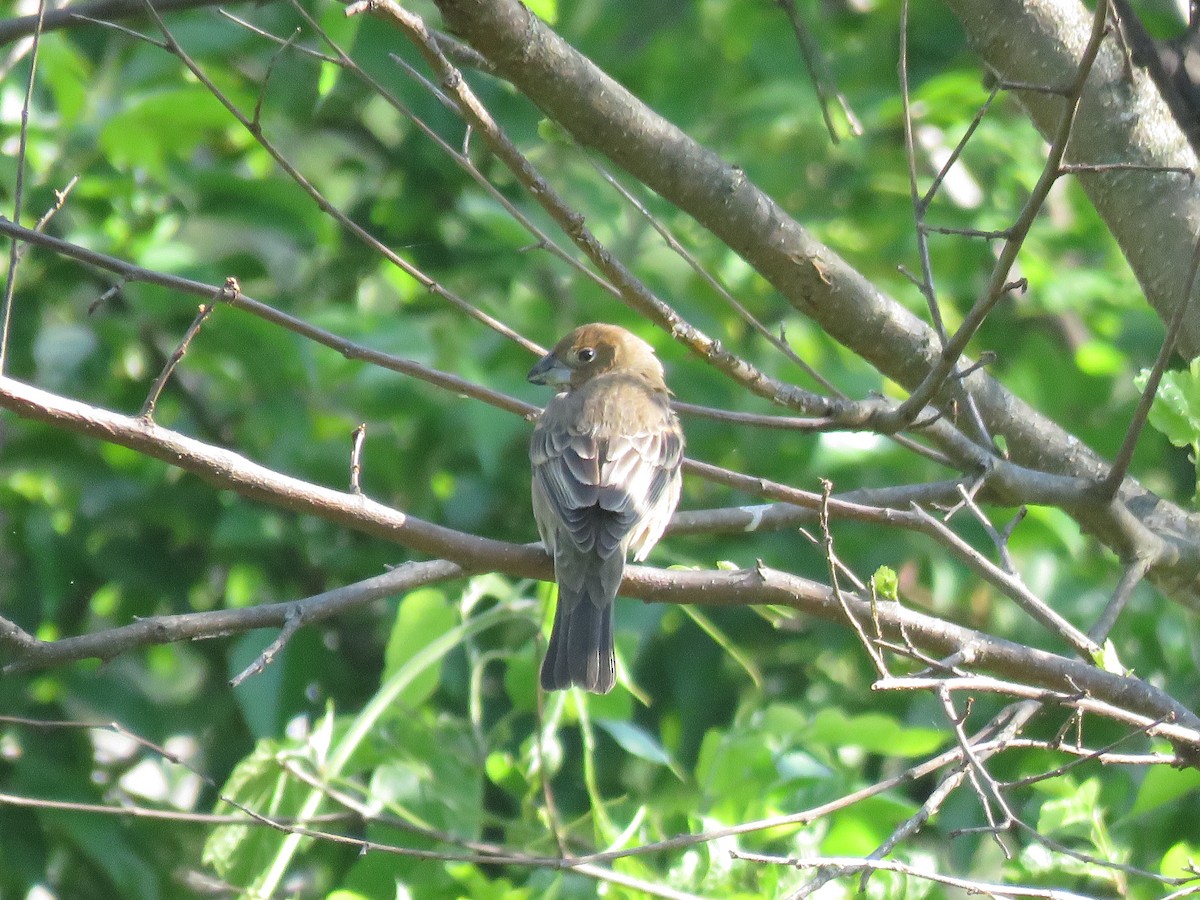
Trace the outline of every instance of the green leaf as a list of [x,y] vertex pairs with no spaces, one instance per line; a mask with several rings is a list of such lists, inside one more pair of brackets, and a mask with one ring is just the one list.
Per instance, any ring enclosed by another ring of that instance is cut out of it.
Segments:
[[1079,370],[1089,375],[1110,377],[1118,375],[1125,371],[1127,361],[1126,354],[1119,348],[1110,342],[1099,340],[1091,340],[1083,343],[1076,349],[1075,360]]
[[689,605],[685,605],[680,608],[690,618],[747,673],[756,688],[761,688],[763,681],[763,676],[759,668],[749,654],[744,651],[707,615],[697,608]]
[[836,816],[825,838],[821,843],[821,851],[829,855],[848,856],[864,856],[874,851],[899,823],[911,816],[916,809],[915,804],[894,795],[881,795],[867,798],[854,806],[852,810]]
[[1196,863],[1200,858],[1200,844],[1195,844],[1185,841],[1181,841],[1172,845],[1162,857],[1160,863],[1159,870],[1162,875],[1169,878],[1195,878],[1194,869]]
[[[1176,446],[1187,447],[1200,440],[1200,368],[1194,360],[1188,370],[1164,372],[1151,408],[1149,418],[1151,425],[1161,432]],[[1140,390],[1144,390],[1149,378],[1149,370],[1143,370],[1134,380]]]
[[[288,776],[280,765],[280,757],[300,751],[297,745],[280,743],[273,740],[259,740],[253,753],[239,762],[222,788],[220,801],[216,804],[215,812],[227,815],[238,813],[243,807],[265,816],[290,816],[298,809],[301,798],[308,792],[308,788]],[[252,881],[278,848],[281,836],[270,829],[247,825],[223,825],[215,827],[205,841],[202,857],[204,863],[211,866],[223,877],[243,883]]]
[[1049,800],[1042,804],[1039,814],[1037,827],[1038,831],[1048,836],[1059,835],[1064,833],[1079,837],[1090,837],[1096,816],[1100,789],[1099,780],[1093,778],[1085,781],[1074,790],[1058,798]]
[[[467,639],[499,623],[520,615],[523,611],[518,603],[500,604],[455,626],[443,634],[439,635],[413,655],[388,678],[365,706],[348,724],[344,732],[336,738],[322,773],[326,779],[335,779],[340,776],[385,715],[396,707],[396,700],[427,670],[439,664],[444,656]],[[305,841],[298,834],[281,837],[274,835],[274,852],[269,861],[265,862],[254,882],[256,888],[267,893],[274,892]],[[325,791],[306,789],[306,794],[295,815],[302,817],[313,816],[325,800]]]
[[888,566],[879,566],[872,576],[871,582],[878,597],[885,600],[898,601],[899,597],[898,589],[899,581],[897,573]]
[[1172,802],[1200,788],[1200,772],[1193,768],[1176,769],[1163,765],[1158,765],[1150,768],[1138,789],[1137,796],[1129,816],[1139,816]]
[[547,143],[552,144],[573,145],[573,141],[568,132],[559,124],[555,121],[550,119],[540,119],[537,128],[539,136]]
[[[262,739],[278,734],[281,725],[286,654],[289,648],[284,648],[284,657],[275,659],[271,664],[239,685],[233,696],[251,733],[257,738]],[[275,638],[275,633],[257,630],[240,635],[232,644],[228,656],[227,679],[232,679],[257,660]]]
[[558,0],[528,0],[526,6],[536,15],[550,25],[554,25],[558,19]]
[[229,114],[207,89],[197,83],[144,94],[129,96],[121,110],[106,121],[99,134],[99,146],[119,165],[143,167],[164,177],[167,160],[185,157],[203,140],[206,130],[224,130],[232,127]]
[[[458,617],[443,592],[432,588],[426,588],[409,593],[400,603],[386,649],[383,680],[390,680],[424,648],[453,628]],[[426,669],[409,684],[396,700],[407,706],[417,706],[432,694],[440,678],[440,664]]]
[[1127,675],[1128,671],[1122,664],[1118,656],[1115,645],[1111,639],[1107,639],[1101,650],[1093,653],[1093,663],[1107,672],[1120,675]]
[[948,739],[948,734],[936,729],[904,726],[891,717],[878,713],[849,716],[836,709],[828,708],[820,711],[809,726],[805,734],[805,743],[827,746],[833,748],[858,747],[869,752],[891,756],[912,757],[927,755],[942,746]]
[[86,114],[90,68],[84,57],[76,52],[71,42],[58,40],[43,40],[39,48],[39,62],[38,81],[48,86],[54,93],[54,100],[62,117],[67,120]]
[[682,772],[663,745],[646,730],[630,722],[610,719],[599,718],[594,720],[596,724],[605,731],[627,752],[647,761],[667,767],[682,780]]

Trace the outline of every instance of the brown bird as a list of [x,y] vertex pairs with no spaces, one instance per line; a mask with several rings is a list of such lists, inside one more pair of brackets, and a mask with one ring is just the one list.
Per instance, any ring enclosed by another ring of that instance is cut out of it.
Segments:
[[662,367],[649,344],[618,326],[592,323],[573,330],[530,370],[527,380],[557,389],[536,425],[530,445],[533,510],[541,538],[554,563],[559,597],[546,656],[540,672],[544,690],[561,690],[574,684],[596,693],[607,693],[614,686],[613,607],[629,551],[641,562],[662,535],[679,500],[684,437],[671,405]]

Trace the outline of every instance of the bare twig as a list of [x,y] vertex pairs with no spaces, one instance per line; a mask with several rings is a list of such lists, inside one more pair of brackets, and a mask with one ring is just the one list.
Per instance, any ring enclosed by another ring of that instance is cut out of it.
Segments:
[[[55,201],[38,220],[33,227],[34,231],[41,232],[48,223],[63,207],[69,195],[79,181],[79,176],[75,175],[71,178],[63,189],[54,191]],[[29,249],[29,245],[22,243],[19,247],[17,257],[19,261]]]
[[1066,105],[1041,175],[1005,240],[985,289],[966,316],[956,333],[945,346],[938,362],[895,412],[896,417],[902,422],[911,422],[935,396],[954,369],[967,345],[991,310],[1004,295],[1009,272],[1025,239],[1051,188],[1058,177],[1088,75],[1099,53],[1104,36],[1108,4],[1107,0],[1099,0],[1093,21],[1093,29],[1080,60],[1077,73],[1066,97]]
[[998,587],[1002,587],[1006,595],[1015,600],[1021,608],[1037,621],[1071,645],[1085,659],[1094,660],[1101,649],[1082,632],[1029,590],[1016,575],[1002,570],[986,561],[972,548],[937,519],[915,505],[911,510],[924,520],[929,527],[940,534],[944,543],[958,548],[960,557],[974,559],[976,570]]
[[265,101],[266,93],[276,66],[283,54],[293,46],[296,40],[300,36],[301,30],[298,26],[292,33],[276,50],[272,55],[263,78],[256,100],[251,119],[253,131],[261,132],[261,118],[262,108]]
[[1065,163],[1060,166],[1060,172],[1064,174],[1095,173],[1118,171],[1157,172],[1184,175],[1189,179],[1189,183],[1195,182],[1196,172],[1188,167],[1118,162],[1120,163],[1105,163],[1081,164]]
[[162,391],[174,370],[187,352],[191,342],[212,312],[218,302],[235,303],[240,295],[240,286],[235,278],[229,277],[222,288],[213,297],[211,301],[200,307],[199,311],[178,345],[167,361],[151,388],[138,416],[148,421],[152,420],[155,408]]
[[1112,719],[1139,728],[1146,729],[1147,733],[1171,739],[1177,727],[1169,718],[1130,715],[1110,704],[1079,691],[1074,692],[1047,690],[984,676],[969,676],[942,679],[905,676],[877,680],[872,690],[941,690],[944,686],[947,690],[984,692],[1033,700],[1048,704],[1055,704]]
[[[46,0],[39,0],[36,23],[30,55],[30,70],[22,106],[15,165],[16,169],[13,192],[13,221],[19,223],[22,211],[29,116],[37,73],[40,43],[46,8]],[[0,375],[6,371],[7,354],[15,287],[16,272],[20,257],[18,243],[14,238],[10,245],[8,270],[0,303]]]
[[[880,677],[885,677],[890,673],[880,651],[850,608],[840,587],[838,573],[843,567],[835,552],[833,539],[829,524],[829,514],[828,507],[833,484],[827,479],[822,479],[821,504],[819,510],[819,522],[822,538],[821,545],[826,560],[831,589],[845,615],[875,667]],[[873,616],[876,626],[878,632],[878,616]]]
[[[966,772],[990,825],[996,830],[992,835],[1005,858],[1011,860],[1012,853],[1000,838],[999,831],[1007,826],[1015,818],[999,787],[986,768],[981,758],[976,754],[963,726],[967,714],[958,714],[950,691],[944,685],[936,691],[966,761]],[[996,804],[1004,815],[1004,823],[998,826],[992,811],[992,804]]]
[[[73,3],[65,8],[48,10],[44,13],[14,18],[0,21],[0,47],[40,32],[44,33],[102,20],[142,16],[144,12],[143,0],[93,0],[93,2]],[[161,12],[181,11],[201,7],[218,5],[224,0],[154,0],[156,8]]]
[[853,112],[843,93],[837,88],[819,43],[811,33],[796,7],[794,0],[775,0],[787,16],[797,40],[797,45],[818,99],[825,125],[833,143],[837,145],[840,141],[830,110],[831,102],[836,101],[847,121],[850,134],[857,137],[863,133],[861,124]]
[[353,494],[361,494],[362,451],[367,427],[365,423],[361,423],[352,431],[352,444],[350,462],[350,488]]
[[[970,895],[981,894],[996,898],[1011,897],[1035,898],[1039,900],[1095,900],[1095,898],[1069,891],[989,882],[940,874],[899,861],[848,857],[785,857],[731,850],[730,855],[735,859],[766,864],[781,865],[802,869],[837,867],[848,873],[857,873],[866,870],[874,872],[891,872],[959,889]],[[802,894],[788,895],[788,900]]]
[[290,604],[284,615],[284,624],[276,638],[262,652],[255,660],[238,674],[228,681],[231,688],[237,688],[248,678],[261,673],[269,665],[273,662],[275,657],[306,622],[301,604]]
[[54,641],[41,641],[9,622],[0,619],[0,648],[6,651],[7,660],[0,673],[7,674],[49,668],[82,659],[111,659],[136,648],[175,642],[217,638],[261,628],[284,628],[293,617],[309,625],[363,605],[419,587],[461,577],[468,573],[459,565],[443,560],[407,563],[378,576],[303,599],[241,608],[149,617],[127,625]]
[[257,122],[245,115],[207,75],[175,39],[167,25],[149,0],[143,0],[146,9],[162,33],[166,51],[178,58],[183,64],[209,92],[243,127],[274,160],[287,175],[309,195],[322,211],[331,216],[353,235],[419,283],[428,291],[477,321],[536,355],[542,355],[544,349],[529,341],[496,318],[486,313],[445,287],[385,245],[329,202],[310,180],[301,173],[266,136]]
[[751,327],[813,380],[833,396],[845,397],[832,383],[801,358],[786,341],[782,334],[777,336],[768,328],[689,252],[660,220],[628,189],[610,172],[594,160],[589,159],[593,167],[610,186],[646,220],[672,251],[685,261],[691,269]]
[[1143,559],[1134,559],[1126,568],[1111,598],[1098,619],[1088,632],[1089,637],[1099,645],[1104,644],[1132,595],[1133,591],[1142,580],[1148,568],[1148,561]]
[[[899,69],[905,140],[905,154],[908,168],[911,203],[915,219],[918,254],[921,266],[921,278],[912,278],[925,298],[931,321],[944,349],[948,339],[935,289],[927,236],[923,224],[929,201],[920,197],[917,182],[916,159],[908,68],[909,0],[902,0],[900,11],[900,36]],[[933,198],[932,187],[926,197]]]
[[1103,501],[1111,500],[1124,479],[1142,430],[1147,420],[1162,377],[1172,354],[1191,300],[1200,266],[1200,235],[1198,235],[1190,262],[1183,293],[1176,306],[1171,318],[1157,358],[1150,372],[1123,442],[1108,474],[1096,487],[1096,496]]

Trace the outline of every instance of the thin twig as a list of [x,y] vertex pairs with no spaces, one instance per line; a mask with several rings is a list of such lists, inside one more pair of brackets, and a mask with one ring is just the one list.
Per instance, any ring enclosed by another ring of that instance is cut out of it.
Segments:
[[1012,80],[999,80],[996,85],[1004,91],[1013,92],[1027,92],[1051,94],[1066,97],[1070,95],[1073,89],[1072,85],[1062,85],[1058,86],[1045,84]]
[[298,603],[293,603],[285,613],[283,626],[277,636],[254,661],[228,682],[231,688],[237,688],[248,678],[261,673],[299,630],[305,624],[304,607]]
[[[963,726],[967,714],[958,714],[950,691],[943,687],[935,691],[941,702],[958,744],[963,751],[967,774],[989,823],[996,831],[991,835],[1007,860],[1012,860],[1012,853],[1000,837],[999,830],[1013,820],[1014,816],[998,785],[987,770],[982,759],[976,754]],[[991,807],[993,803],[1000,807],[1005,819],[1004,826],[997,826]]]
[[[69,195],[79,181],[79,175],[74,175],[62,190],[54,189],[55,201],[38,220],[33,227],[34,231],[42,232],[49,222],[63,207]],[[18,262],[22,259],[29,248],[28,244],[20,243],[17,256]]]
[[353,494],[361,494],[362,453],[367,427],[366,423],[361,423],[352,431],[352,444],[350,462],[350,488]]
[[968,492],[967,488],[960,483],[959,488],[962,505],[971,512],[975,519],[984,529],[996,548],[1000,561],[1001,568],[1010,575],[1017,576],[1016,567],[1008,547],[1008,542],[1014,528],[1026,517],[1023,509],[1008,522],[1003,531],[997,529],[975,501],[973,492]]
[[142,1],[163,35],[166,50],[178,59],[209,92],[243,127],[275,161],[285,173],[311,197],[321,210],[335,219],[358,239],[422,285],[427,290],[470,317],[536,355],[544,354],[544,349],[528,340],[500,321],[446,288],[382,243],[327,200],[311,181],[300,172],[266,136],[257,123],[245,115],[209,77],[175,39],[169,28],[149,0]]
[[1099,645],[1104,645],[1116,622],[1126,606],[1134,590],[1144,577],[1149,567],[1149,560],[1140,557],[1127,566],[1111,598],[1093,626],[1088,630],[1088,636]]
[[973,564],[973,568],[1002,590],[1033,618],[1061,638],[1076,650],[1083,659],[1094,660],[1101,649],[1082,632],[1036,595],[1013,573],[1005,572],[988,561],[936,518],[914,504],[911,510],[924,520],[929,527],[941,535],[943,543],[957,548],[961,557],[969,558]]
[[1110,703],[1097,699],[1081,691],[1073,693],[1017,683],[982,675],[972,675],[963,677],[943,678],[904,676],[877,680],[872,686],[872,690],[938,690],[943,686],[952,691],[982,692],[1033,700],[1047,704],[1054,704],[1111,719],[1139,728],[1145,728],[1148,734],[1174,740],[1173,735],[1182,735],[1170,717],[1162,715],[1154,716],[1131,715]]
[[990,91],[988,97],[976,112],[963,134],[942,165],[921,200],[921,206],[927,210],[945,178],[961,156],[966,146],[973,136],[998,95],[999,91],[998,85]]
[[1093,27],[1066,99],[1066,104],[1041,174],[1010,231],[994,265],[986,288],[968,312],[958,330],[945,346],[939,360],[894,413],[899,422],[911,422],[941,389],[947,378],[954,370],[965,348],[992,309],[1004,295],[1009,272],[1026,237],[1058,177],[1087,79],[1098,55],[1106,30],[1108,0],[1099,0],[1093,20]]
[[979,238],[990,240],[1008,239],[1012,234],[1012,229],[1008,228],[1000,230],[986,230],[964,227],[958,227],[936,226],[924,224],[921,229],[928,233]]
[[[37,14],[0,21],[0,46],[40,32],[47,33],[55,30],[72,28],[82,23],[95,23],[99,20],[138,16],[143,12],[142,4],[137,0],[93,0],[93,2],[72,3],[65,7],[46,11],[43,17]],[[163,13],[216,5],[223,0],[155,0],[156,8]]]
[[235,278],[229,277],[210,302],[200,307],[199,311],[178,345],[167,361],[151,388],[138,417],[148,421],[152,420],[155,408],[162,391],[173,372],[186,353],[193,339],[215,308],[218,302],[235,303],[240,295],[240,286]]
[[[46,9],[46,0],[39,0],[37,14],[37,24],[33,34],[33,40],[30,55],[30,70],[22,106],[15,165],[16,169],[13,193],[13,221],[19,224],[22,210],[29,117],[38,65],[40,42]],[[10,245],[8,270],[0,305],[0,374],[5,373],[15,287],[16,272],[20,258],[17,242],[14,238]]]
[[[798,857],[783,857],[737,850],[729,850],[732,859],[804,869],[836,867],[849,874],[867,870],[875,872],[891,872],[959,889],[969,896],[979,894],[999,898],[1010,897],[1033,898],[1037,900],[1095,900],[1094,897],[1063,890],[987,882],[980,880],[940,874],[921,867],[894,860],[868,859],[853,857],[814,856]],[[787,900],[802,894],[787,895]]]
[[885,678],[889,673],[881,653],[851,610],[840,587],[838,573],[841,565],[836,555],[832,533],[829,524],[829,515],[828,506],[833,484],[827,479],[822,479],[821,505],[819,512],[819,521],[822,537],[822,548],[826,560],[831,589],[842,608],[848,621],[854,630],[880,676]]
[[1174,310],[1158,355],[1149,375],[1119,451],[1106,477],[1096,486],[1095,497],[1102,502],[1112,500],[1124,479],[1142,430],[1147,420],[1162,377],[1172,354],[1187,311],[1190,306],[1200,264],[1200,235],[1198,235],[1193,251],[1184,285],[1184,291]]
[[272,75],[279,60],[285,52],[291,48],[301,33],[301,29],[297,26],[293,32],[276,50],[272,55],[261,83],[251,119],[254,130],[261,131],[261,115],[263,106]]
[[1176,174],[1187,176],[1190,184],[1195,182],[1196,174],[1193,169],[1186,167],[1137,163],[1120,162],[1116,163],[1103,163],[1081,164],[1064,163],[1060,167],[1060,172],[1064,174],[1095,173],[1118,171],[1153,172]]
[[817,96],[824,121],[832,142],[836,145],[841,142],[830,111],[831,102],[836,101],[847,121],[850,134],[856,137],[863,133],[862,125],[851,109],[843,93],[838,89],[827,64],[819,42],[815,39],[800,15],[793,0],[776,0],[776,4],[785,12],[793,29],[801,56]]
[[902,0],[900,11],[900,24],[899,73],[903,113],[905,152],[908,170],[911,205],[915,219],[918,254],[921,266],[921,278],[914,280],[925,298],[931,321],[943,348],[947,344],[948,337],[935,291],[927,237],[923,225],[928,203],[920,197],[917,181],[915,146],[908,69],[909,0]]
[[800,357],[786,341],[782,335],[777,336],[769,329],[688,251],[671,232],[641,201],[604,167],[590,157],[586,157],[597,173],[633,207],[651,226],[673,252],[680,256],[701,279],[737,313],[739,317],[830,394],[843,398],[843,394],[828,380]]

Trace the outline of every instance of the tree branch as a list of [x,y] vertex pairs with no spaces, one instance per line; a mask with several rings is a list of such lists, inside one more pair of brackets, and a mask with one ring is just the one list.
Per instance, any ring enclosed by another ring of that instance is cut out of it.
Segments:
[[[1104,169],[1079,172],[1080,184],[1120,246],[1149,302],[1165,323],[1183,295],[1192,248],[1200,228],[1200,189],[1168,171],[1137,171]],[[1134,163],[1159,169],[1181,169],[1195,173],[1199,161],[1146,70],[1135,67],[1129,73],[1125,54],[1111,39],[1101,49],[1081,98],[1069,151],[1072,164]],[[1064,85],[1071,81],[1091,27],[1089,10],[1078,0],[947,0],[985,64],[1001,79],[1044,85]],[[1049,140],[1061,116],[1062,99],[1042,91],[1020,90],[1017,95],[1039,131]],[[1180,332],[1179,347],[1189,359],[1200,353],[1200,304],[1193,304]],[[1147,228],[1153,228],[1154,239],[1147,239]]]
[[[790,302],[892,380],[914,390],[940,358],[940,344],[933,330],[876,288],[844,260],[816,240],[734,166],[704,148],[653,111],[585,58],[516,0],[436,0],[446,22],[492,62],[500,76],[506,78],[585,146],[593,147],[694,218],[743,257]],[[1200,609],[1200,518],[1153,494],[1127,476],[1112,504],[1097,503],[1085,496],[1082,488],[1106,475],[1110,467],[1078,439],[1016,397],[980,369],[963,378],[949,381],[934,402],[944,410],[969,389],[991,434],[1005,437],[1011,464],[968,440],[943,419],[923,430],[964,472],[985,471],[990,486],[1015,505],[1027,502],[1060,504],[1080,525],[1125,559],[1141,557],[1153,560],[1147,577],[1172,598]],[[1058,82],[1067,84],[1078,71],[1077,54]],[[1144,173],[1119,172],[1095,177],[1142,178]],[[1092,100],[1086,91],[1080,114],[1090,111]]]
[[[1134,677],[1104,671],[1082,661],[1068,659],[905,609],[899,603],[875,602],[843,590],[839,598],[826,585],[763,566],[737,571],[681,571],[629,566],[621,590],[623,595],[647,601],[725,606],[766,605],[787,606],[844,626],[847,611],[859,620],[876,622],[885,639],[901,639],[936,659],[959,653],[979,670],[1067,694],[1082,694],[1134,715],[1138,724],[1163,720],[1148,733],[1161,734],[1200,759],[1200,718],[1164,692]],[[139,419],[121,415],[49,393],[7,377],[0,377],[0,406],[32,420],[127,447],[197,475],[216,486],[280,508],[305,513],[453,562],[466,570],[503,572],[511,576],[552,579],[551,562],[539,545],[517,545],[460,532],[418,519],[356,494],[339,492],[275,472],[231,451],[218,448]],[[23,644],[17,626],[0,620],[0,645],[18,651]],[[275,625],[286,617],[286,608],[276,614]]]

